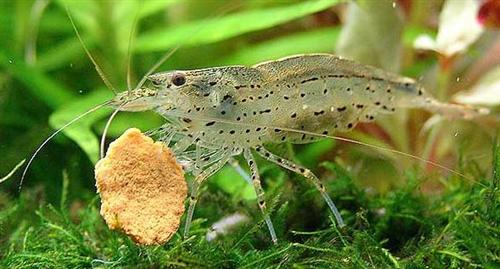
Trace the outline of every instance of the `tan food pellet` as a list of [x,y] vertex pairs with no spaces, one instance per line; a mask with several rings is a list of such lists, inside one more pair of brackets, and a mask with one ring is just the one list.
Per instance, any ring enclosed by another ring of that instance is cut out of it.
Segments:
[[106,157],[99,161],[95,166],[96,185],[102,201],[101,214],[110,228],[121,230],[132,238],[135,242],[146,245],[161,244],[169,240],[179,227],[180,219],[184,211],[184,203],[187,193],[187,187],[182,169],[176,162],[175,158],[168,148],[161,142],[155,142],[150,138],[142,134],[140,130],[131,127],[123,135],[110,144]]

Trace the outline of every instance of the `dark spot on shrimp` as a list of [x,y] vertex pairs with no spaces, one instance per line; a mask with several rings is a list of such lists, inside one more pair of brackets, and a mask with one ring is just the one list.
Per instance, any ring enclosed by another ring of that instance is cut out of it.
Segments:
[[337,108],[337,111],[340,112],[344,111],[348,108],[345,106]]
[[309,82],[318,80],[318,78],[316,77],[315,77],[301,81],[301,85],[302,84]]
[[212,121],[205,124],[207,126],[211,126],[215,124],[215,121]]

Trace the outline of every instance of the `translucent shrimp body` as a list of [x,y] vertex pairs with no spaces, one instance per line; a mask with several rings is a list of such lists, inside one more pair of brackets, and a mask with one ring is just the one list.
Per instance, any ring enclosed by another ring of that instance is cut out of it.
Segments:
[[[453,117],[469,118],[484,111],[456,105],[440,103],[428,95],[414,80],[397,76],[375,68],[363,65],[328,54],[295,55],[279,60],[261,63],[252,67],[232,66],[183,71],[157,73],[148,77],[154,86],[150,88],[144,87],[134,91],[127,97],[121,94],[111,103],[123,111],[153,110],[165,117],[170,122],[158,131],[168,144],[173,137],[177,138],[172,150],[192,164],[192,171],[196,177],[191,188],[190,204],[186,221],[185,235],[187,235],[198,195],[200,184],[211,175],[216,172],[235,155],[243,154],[251,170],[251,179],[258,198],[259,206],[263,213],[273,241],[277,240],[266,206],[257,167],[253,158],[252,149],[268,160],[305,177],[318,189],[333,213],[339,225],[344,225],[342,218],[320,180],[309,170],[273,154],[263,147],[264,143],[277,143],[281,142],[306,143],[316,139],[320,136],[353,129],[357,123],[373,121],[378,115],[394,113],[403,108],[421,108]],[[195,145],[195,151],[187,151],[191,145]]]

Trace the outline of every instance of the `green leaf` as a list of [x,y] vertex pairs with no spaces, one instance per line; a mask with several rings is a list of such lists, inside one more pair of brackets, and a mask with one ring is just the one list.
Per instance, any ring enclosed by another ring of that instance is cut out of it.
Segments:
[[398,72],[400,67],[401,39],[403,27],[403,22],[391,0],[383,0],[377,1],[363,0],[365,1],[350,2],[347,14],[347,19],[341,33],[337,47],[337,52],[342,56],[367,64],[380,67],[393,72]]
[[0,51],[0,66],[1,66],[25,85],[27,90],[31,91],[31,93],[50,107],[54,109],[66,103],[70,100],[74,98],[74,95],[65,87],[36,69],[28,66],[21,60],[15,57],[10,57],[6,56],[5,52]]
[[[126,130],[132,127],[137,128],[143,132],[160,126],[165,123],[163,118],[154,112],[148,111],[149,112],[133,113],[119,113],[114,119],[107,132],[107,137],[117,137],[121,135]],[[102,133],[106,123],[102,121],[96,124],[96,129],[98,133]]]
[[243,34],[272,27],[304,16],[313,13],[320,11],[337,4],[340,0],[317,0],[315,1],[309,1],[296,4],[258,10],[243,11],[238,13],[215,19],[198,21],[178,26],[174,26],[152,31],[144,34],[138,38],[135,48],[139,52],[156,51],[163,51],[179,44],[188,45],[197,45],[215,42],[223,40]]
[[142,2],[142,6],[140,8],[140,12],[139,16],[142,18],[146,17],[161,11],[165,10],[170,6],[179,2],[181,1],[179,0],[169,0],[159,1],[153,0],[151,1],[144,1]]
[[264,61],[301,53],[309,53],[332,52],[336,43],[341,29],[337,27],[331,27],[318,30],[293,34],[274,39],[241,49],[237,52],[224,60],[222,64],[238,64],[249,65]]
[[[63,130],[63,133],[69,137],[78,144],[81,149],[86,153],[91,161],[95,163],[99,157],[99,141],[95,134],[92,132],[91,127],[95,122],[111,113],[111,109],[100,109],[85,117],[79,121],[68,127]],[[101,90],[97,90],[86,96],[79,98],[74,101],[55,111],[49,118],[49,122],[52,127],[56,129],[60,128],[70,121],[92,108],[113,97],[109,91]]]
[[[37,68],[46,70],[50,70],[58,68],[68,63],[73,59],[81,55],[84,51],[79,41],[75,36],[59,43],[48,50],[40,54],[36,63]],[[90,50],[94,45],[94,41],[88,37],[82,37],[83,40],[85,40],[85,44]]]

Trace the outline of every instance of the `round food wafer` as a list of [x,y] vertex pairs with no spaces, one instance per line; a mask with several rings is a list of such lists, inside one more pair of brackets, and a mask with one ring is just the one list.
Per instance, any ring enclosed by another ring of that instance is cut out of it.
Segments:
[[177,163],[173,154],[163,143],[154,141],[150,138],[142,134],[140,130],[132,128],[125,131],[123,135],[110,144],[106,157],[100,160],[95,166],[96,186],[101,198],[101,214],[110,228],[121,230],[132,238],[136,243],[148,245],[165,243],[178,229],[181,217],[184,211],[184,203],[187,193],[187,187],[182,169]]

